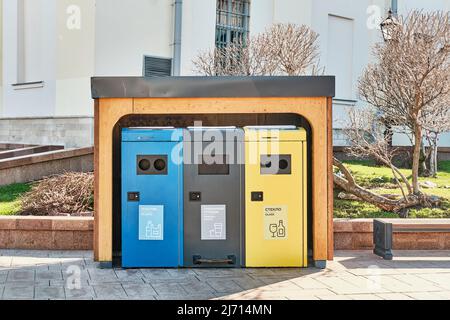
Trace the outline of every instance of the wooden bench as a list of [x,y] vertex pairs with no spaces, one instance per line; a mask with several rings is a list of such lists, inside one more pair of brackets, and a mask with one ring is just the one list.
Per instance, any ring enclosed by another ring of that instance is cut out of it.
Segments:
[[438,219],[434,220],[430,219],[405,220],[399,219],[374,219],[373,226],[373,241],[375,246],[374,253],[386,260],[393,260],[393,254],[392,249],[393,247],[393,233],[450,233],[450,219]]

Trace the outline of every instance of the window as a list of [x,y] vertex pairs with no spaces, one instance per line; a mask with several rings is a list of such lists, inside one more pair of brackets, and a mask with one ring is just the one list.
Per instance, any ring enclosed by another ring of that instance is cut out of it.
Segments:
[[149,56],[144,56],[144,62],[143,73],[144,77],[164,77],[171,76],[172,70],[172,59],[161,58]]
[[249,31],[249,14],[250,0],[217,0],[216,27],[216,48],[222,48],[235,41],[245,43],[248,37]]
[[45,60],[48,55],[47,37],[46,23],[43,8],[44,7],[43,0],[24,0],[20,1],[16,1],[17,19],[16,25],[17,35],[17,75],[14,87],[16,90],[26,88],[43,87],[44,68]]

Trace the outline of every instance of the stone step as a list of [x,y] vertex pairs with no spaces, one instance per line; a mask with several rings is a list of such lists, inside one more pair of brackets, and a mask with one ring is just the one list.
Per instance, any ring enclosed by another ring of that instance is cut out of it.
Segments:
[[6,159],[0,159],[0,186],[18,183],[25,183],[40,180],[45,177],[57,174],[61,174],[67,172],[93,172],[93,147],[85,148],[50,151],[36,154],[20,156]]
[[35,146],[20,148],[4,151],[0,151],[0,159],[6,159],[13,158],[21,156],[32,155],[46,152],[51,151],[61,150],[64,149],[64,146],[44,145],[40,146]]

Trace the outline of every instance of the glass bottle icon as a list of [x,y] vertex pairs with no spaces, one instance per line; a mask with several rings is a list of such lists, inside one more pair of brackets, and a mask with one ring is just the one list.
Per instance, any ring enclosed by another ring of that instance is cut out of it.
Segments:
[[285,228],[283,220],[281,220],[279,221],[278,230],[278,236],[279,238],[283,238],[286,237],[286,226]]

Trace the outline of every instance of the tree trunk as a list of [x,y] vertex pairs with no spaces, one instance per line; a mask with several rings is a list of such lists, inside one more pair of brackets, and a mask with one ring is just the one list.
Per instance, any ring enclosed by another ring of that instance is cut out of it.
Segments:
[[387,121],[385,124],[386,129],[385,127],[384,136],[385,138],[388,143],[389,148],[392,148],[393,146],[393,138],[394,134],[393,132],[392,125],[390,125]]
[[438,164],[438,160],[437,162],[438,156],[438,150],[437,139],[434,139],[432,145],[431,145],[430,164],[430,174],[432,177],[436,177],[437,176]]
[[438,140],[436,140],[436,143],[433,151],[434,151],[433,155],[434,159],[434,177],[437,177],[438,171],[438,155],[439,149],[438,144]]
[[412,181],[413,193],[417,195],[421,193],[420,191],[419,180],[419,176],[420,158],[421,154],[422,136],[422,127],[416,122],[414,125],[414,139],[415,141],[413,153],[412,176]]
[[428,154],[427,154],[425,145],[422,140],[421,142],[420,155],[419,175],[419,176],[424,177],[428,177],[430,176],[429,171],[427,165],[428,158]]

